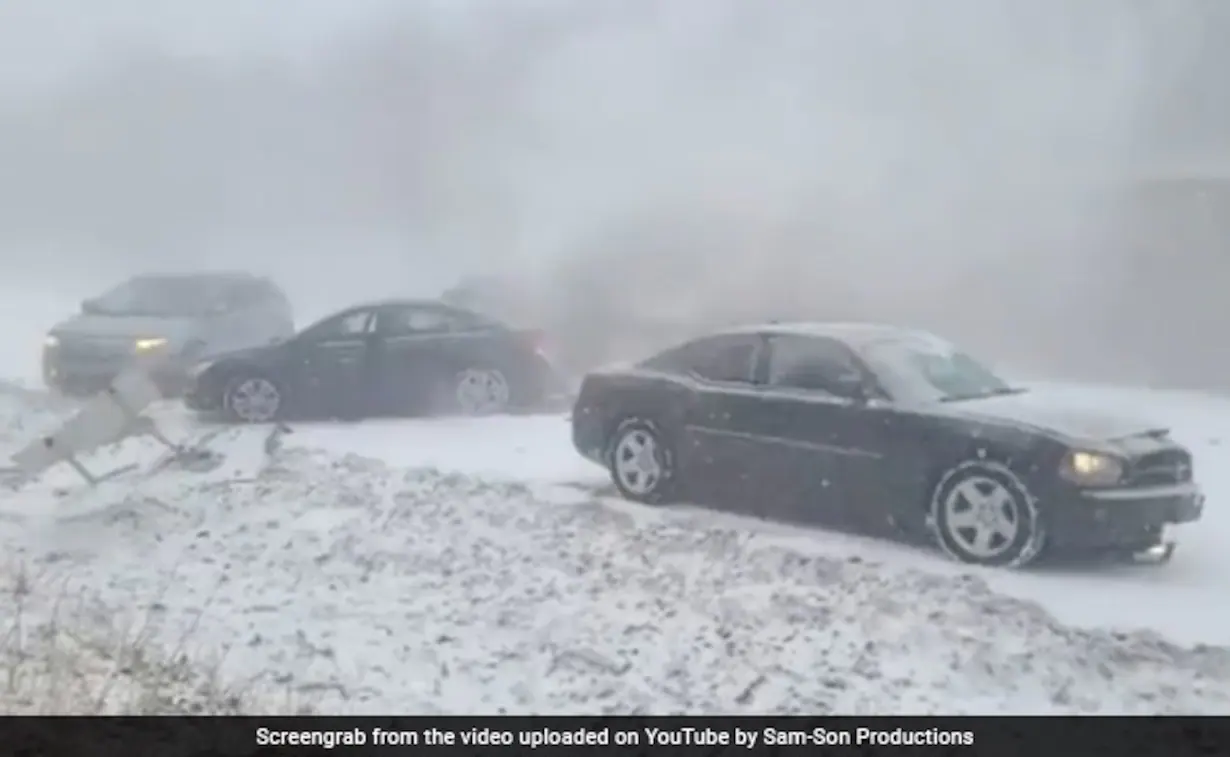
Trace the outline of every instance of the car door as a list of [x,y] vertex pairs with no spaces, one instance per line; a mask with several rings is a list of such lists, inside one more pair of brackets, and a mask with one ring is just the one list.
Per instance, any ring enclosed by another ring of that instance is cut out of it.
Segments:
[[858,493],[850,491],[850,482],[866,465],[874,465],[880,452],[866,443],[869,426],[861,394],[868,380],[865,370],[849,347],[834,339],[804,335],[774,335],[768,342],[768,372],[760,404],[746,421],[752,432],[776,445],[778,453],[767,469],[781,491],[771,501],[782,509],[773,515],[786,520],[851,526],[860,518]]
[[693,397],[684,413],[684,428],[676,455],[691,498],[699,502],[752,515],[759,514],[757,462],[759,441],[739,428],[738,420],[746,415],[757,394],[756,384],[763,339],[757,334],[736,334],[705,338],[686,345],[675,354],[664,356],[663,365],[688,378]]
[[435,393],[451,388],[458,371],[479,363],[493,336],[483,323],[466,317],[466,313],[442,305],[416,303],[385,306],[378,311],[371,363],[373,385],[372,394],[380,412],[399,415],[429,413],[438,398]]
[[375,315],[371,308],[357,308],[340,313],[307,329],[290,343],[291,358],[295,363],[289,372],[294,388],[293,395],[308,413],[347,417],[371,412],[370,400],[373,381],[370,363]]

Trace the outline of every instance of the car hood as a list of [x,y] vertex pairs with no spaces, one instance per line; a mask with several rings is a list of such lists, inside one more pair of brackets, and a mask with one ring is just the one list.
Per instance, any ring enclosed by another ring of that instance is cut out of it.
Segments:
[[1140,418],[1096,408],[1064,396],[1040,391],[1030,391],[1017,394],[958,401],[946,404],[946,408],[956,414],[979,419],[1027,425],[1069,438],[1082,440],[1111,441],[1139,435],[1164,433],[1167,429]]
[[61,336],[73,336],[103,338],[165,338],[172,342],[182,342],[191,339],[197,330],[197,322],[192,319],[144,316],[116,316],[92,314],[80,314],[61,323],[52,329],[52,333]]

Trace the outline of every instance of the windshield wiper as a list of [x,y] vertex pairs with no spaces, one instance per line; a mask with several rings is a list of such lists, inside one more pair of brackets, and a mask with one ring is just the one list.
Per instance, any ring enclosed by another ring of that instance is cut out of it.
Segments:
[[992,389],[964,394],[950,395],[940,398],[940,402],[951,402],[980,399],[996,396],[1014,395],[1023,393],[1028,390],[1023,387],[1000,387]]

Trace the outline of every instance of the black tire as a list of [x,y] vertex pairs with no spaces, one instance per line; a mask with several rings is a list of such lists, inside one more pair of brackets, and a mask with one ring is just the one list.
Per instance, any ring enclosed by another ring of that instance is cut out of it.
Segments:
[[930,505],[930,520],[937,543],[948,556],[963,563],[994,567],[1019,568],[1032,563],[1044,549],[1046,538],[1045,525],[1039,514],[1036,500],[1022,480],[1005,465],[989,460],[979,459],[964,462],[951,468],[941,477],[932,494]]
[[[608,469],[615,487],[625,499],[645,504],[663,504],[674,500],[678,487],[673,449],[657,425],[648,420],[633,418],[621,422],[611,435],[606,454]],[[639,448],[647,456],[638,464],[634,458],[638,454],[634,448]]]
[[[261,373],[246,372],[235,375],[227,381],[222,397],[222,413],[225,420],[232,423],[245,424],[269,423],[283,419],[286,408],[286,393],[279,382]],[[262,412],[252,412],[250,405],[246,410],[240,401],[241,397],[259,392],[268,400],[270,389],[276,398],[271,407],[267,404]]]

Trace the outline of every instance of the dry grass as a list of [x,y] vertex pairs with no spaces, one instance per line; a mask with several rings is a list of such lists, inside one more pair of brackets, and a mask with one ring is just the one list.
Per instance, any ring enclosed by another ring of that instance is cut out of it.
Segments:
[[292,713],[295,709],[290,702],[255,696],[251,685],[227,686],[219,677],[223,655],[202,654],[190,648],[194,629],[189,629],[172,649],[154,642],[152,610],[136,619],[119,618],[83,591],[73,591],[68,580],[31,575],[23,565],[0,575],[0,709],[0,715],[153,715],[198,714],[204,715]]

